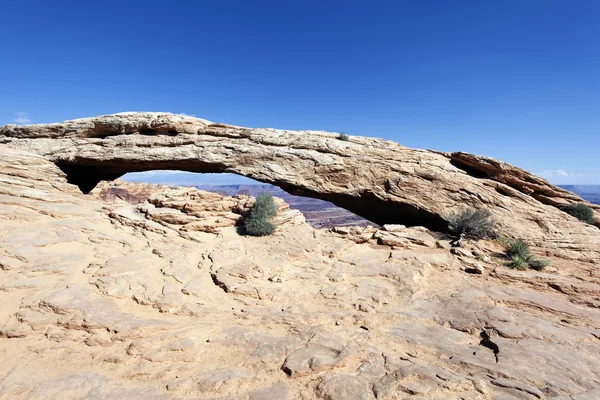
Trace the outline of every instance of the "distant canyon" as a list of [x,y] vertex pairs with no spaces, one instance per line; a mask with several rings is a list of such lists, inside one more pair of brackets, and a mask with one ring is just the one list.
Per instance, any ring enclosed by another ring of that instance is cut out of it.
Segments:
[[[343,226],[371,226],[378,227],[378,225],[332,203],[318,199],[292,195],[276,186],[254,181],[244,178],[249,183],[213,184],[207,184],[204,175],[199,175],[188,173],[175,173],[171,175],[131,175],[124,177],[125,180],[135,182],[157,183],[178,186],[191,186],[196,188],[229,196],[239,194],[255,196],[263,192],[269,192],[282,199],[289,204],[291,209],[299,210],[305,217],[308,223],[314,228],[327,228]],[[591,203],[600,204],[600,185],[558,185],[567,190],[572,191]]]

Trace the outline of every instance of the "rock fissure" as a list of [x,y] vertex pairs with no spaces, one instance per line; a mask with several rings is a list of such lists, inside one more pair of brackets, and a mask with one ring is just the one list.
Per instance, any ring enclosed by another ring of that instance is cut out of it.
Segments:
[[500,351],[499,347],[496,343],[492,341],[489,335],[486,330],[483,330],[480,334],[481,339],[480,341],[480,345],[489,349],[493,352],[496,362],[497,364],[499,360],[498,355]]

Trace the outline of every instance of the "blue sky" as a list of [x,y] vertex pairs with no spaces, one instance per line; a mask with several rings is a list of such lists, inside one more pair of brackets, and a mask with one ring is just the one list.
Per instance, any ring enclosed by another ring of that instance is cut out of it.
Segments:
[[554,183],[600,183],[600,0],[458,1],[232,1],[27,1],[3,2],[0,29],[0,123],[40,123],[124,111],[166,111],[189,114],[215,121],[255,127],[344,131],[350,134],[388,138],[407,146],[448,151],[465,151],[499,158],[549,178]]

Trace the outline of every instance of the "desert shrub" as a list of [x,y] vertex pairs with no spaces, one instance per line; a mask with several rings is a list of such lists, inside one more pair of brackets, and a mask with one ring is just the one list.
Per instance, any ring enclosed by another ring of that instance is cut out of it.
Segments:
[[526,259],[519,255],[512,255],[514,256],[509,256],[510,260],[508,264],[511,268],[514,268],[519,270],[523,270],[527,269],[528,264],[527,259]]
[[522,239],[510,239],[504,236],[500,236],[499,241],[505,248],[505,252],[509,259],[508,265],[513,268],[520,270],[524,270],[530,268],[539,271],[543,270],[547,266],[549,265],[549,260],[539,259],[534,255],[532,254],[528,243]]
[[594,213],[592,208],[583,203],[574,204],[568,205],[562,208],[562,210],[571,215],[586,223],[590,224],[594,224],[594,217],[593,219]]
[[343,132],[338,136],[338,139],[344,141],[348,141],[350,137],[347,133]]
[[531,255],[530,247],[527,242],[521,239],[516,239],[510,240],[510,238],[505,246],[506,248],[506,254],[510,257],[517,256],[525,259]]
[[540,271],[544,269],[545,267],[549,265],[549,261],[548,260],[540,259],[533,257],[531,257],[533,258],[528,260],[529,267],[535,270]]
[[257,197],[256,202],[250,211],[248,216],[245,221],[245,229],[248,234],[254,236],[263,236],[270,235],[275,229],[275,225],[268,221],[277,213],[278,208],[273,199],[271,193],[263,192]]
[[110,127],[112,132],[119,132],[121,128],[121,125],[119,121],[115,118],[113,118],[112,120],[111,118]]
[[449,216],[449,227],[451,231],[458,235],[463,234],[466,238],[475,239],[481,239],[494,237],[496,223],[491,219],[492,213],[488,210],[481,210],[470,208],[458,212]]
[[496,239],[502,246],[506,248],[508,247],[512,240],[512,239],[504,234],[499,234],[497,238]]

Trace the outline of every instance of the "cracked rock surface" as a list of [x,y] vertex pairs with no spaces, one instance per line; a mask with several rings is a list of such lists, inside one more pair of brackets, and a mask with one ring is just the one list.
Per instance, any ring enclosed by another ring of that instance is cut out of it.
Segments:
[[[239,235],[236,224],[254,200],[244,196],[225,197],[188,188],[158,188],[149,192],[148,201],[135,205],[118,200],[108,203],[69,184],[64,173],[45,157],[0,145],[0,376],[0,399],[242,399],[246,400],[291,399],[595,399],[600,397],[600,273],[593,263],[549,256],[552,264],[545,272],[508,270],[494,242],[470,243],[454,255],[445,236],[422,228],[391,225],[379,230],[372,228],[313,230],[302,217],[279,200],[278,227],[273,236],[258,238]],[[484,268],[482,275],[464,273],[475,261],[475,249]]]
[[594,205],[597,227],[584,224],[559,209],[563,206],[584,201],[578,196],[526,171],[495,159],[458,152],[446,153],[408,148],[387,140],[352,136],[346,141],[338,140],[338,134],[320,131],[297,131],[242,127],[211,122],[203,119],[166,113],[140,113],[130,112],[66,121],[61,123],[23,126],[11,125],[0,127],[0,144],[38,154],[57,164],[67,173],[69,181],[78,185],[85,192],[92,190],[100,180],[112,180],[128,172],[162,169],[176,169],[197,172],[230,172],[277,185],[291,193],[319,198],[332,202],[378,224],[400,224],[410,226],[423,226],[436,231],[446,230],[448,216],[466,206],[489,209],[493,214],[501,230],[526,240],[538,251],[554,256],[600,263],[600,206]]

